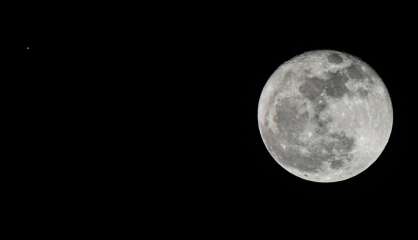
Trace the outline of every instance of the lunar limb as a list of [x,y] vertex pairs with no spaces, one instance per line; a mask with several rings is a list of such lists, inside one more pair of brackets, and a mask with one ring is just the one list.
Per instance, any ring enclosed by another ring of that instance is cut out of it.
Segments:
[[393,122],[393,112],[390,97],[382,80],[370,66],[358,58],[346,53],[330,50],[320,50],[307,52],[295,57],[281,65],[273,74],[267,82],[260,97],[258,108],[258,118],[259,128],[263,141],[272,157],[284,168],[291,173],[303,179],[318,182],[333,182],[345,180],[357,175],[369,167],[380,155],[384,149],[389,139]]

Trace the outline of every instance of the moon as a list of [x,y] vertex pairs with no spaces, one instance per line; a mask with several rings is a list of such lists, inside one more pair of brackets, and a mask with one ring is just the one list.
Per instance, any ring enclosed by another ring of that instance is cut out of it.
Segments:
[[334,182],[346,180],[360,174],[375,162],[383,151],[389,139],[393,123],[393,110],[388,90],[379,76],[368,64],[353,55],[333,50],[317,50],[303,53],[282,64],[269,78],[262,91],[258,106],[258,124],[262,139],[268,151],[277,163],[292,174],[303,179],[316,182]]

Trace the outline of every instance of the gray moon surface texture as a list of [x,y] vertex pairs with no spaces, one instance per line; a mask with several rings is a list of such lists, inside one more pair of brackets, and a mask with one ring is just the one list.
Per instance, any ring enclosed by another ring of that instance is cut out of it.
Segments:
[[318,50],[304,53],[295,57],[284,63],[274,72],[265,85],[260,96],[258,108],[258,119],[259,129],[264,143],[269,152],[279,165],[294,175],[306,180],[317,182],[334,182],[346,180],[357,175],[365,170],[376,161],[385,148],[391,133],[393,122],[393,109],[388,91],[382,80],[370,66],[358,58],[346,53],[330,50]]

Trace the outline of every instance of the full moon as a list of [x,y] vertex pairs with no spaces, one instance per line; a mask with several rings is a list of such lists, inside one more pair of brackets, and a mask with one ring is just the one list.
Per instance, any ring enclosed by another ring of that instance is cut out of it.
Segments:
[[258,105],[258,125],[264,143],[268,151],[277,163],[292,174],[303,179],[316,182],[333,182],[342,181],[353,177],[364,171],[375,162],[383,151],[389,139],[393,123],[393,111],[389,93],[382,80],[370,66],[355,56],[342,52],[330,50],[319,50],[307,52],[297,56],[282,64],[271,76],[263,88]]

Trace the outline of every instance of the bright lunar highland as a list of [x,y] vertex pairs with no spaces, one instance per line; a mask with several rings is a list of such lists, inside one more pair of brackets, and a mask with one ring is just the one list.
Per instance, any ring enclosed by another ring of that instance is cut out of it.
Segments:
[[358,58],[346,53],[330,50],[320,50],[307,52],[295,57],[281,65],[272,75],[265,85],[261,94],[258,107],[258,119],[259,129],[263,140],[269,152],[279,165],[291,173],[303,179],[318,182],[334,182],[348,179],[362,172],[375,162],[384,149],[389,139],[393,122],[393,113],[391,101],[387,89],[379,76],[370,66]]

